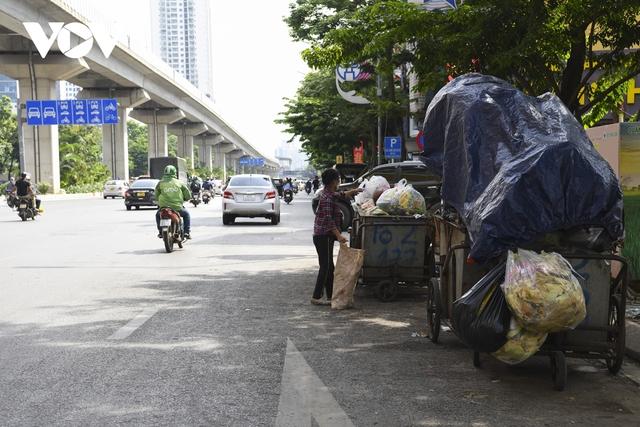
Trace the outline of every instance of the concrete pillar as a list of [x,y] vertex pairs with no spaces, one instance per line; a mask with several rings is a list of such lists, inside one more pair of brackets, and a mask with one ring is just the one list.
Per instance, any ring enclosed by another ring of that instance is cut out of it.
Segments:
[[[28,100],[38,100],[57,99],[58,95],[56,82],[60,80],[67,80],[89,69],[87,63],[81,59],[70,59],[61,54],[51,52],[44,61],[37,53],[33,55],[4,53],[0,54],[0,73],[17,80],[19,89],[18,104],[22,105]],[[60,192],[59,148],[58,125],[29,126],[20,123],[24,151],[21,154],[21,161],[24,161],[24,170],[30,173],[33,182],[38,183],[45,182],[50,184],[53,192]],[[21,44],[11,45],[19,38],[8,38],[5,42],[8,46],[3,46],[5,51],[19,52],[25,50]]]
[[154,124],[149,124],[148,132],[149,150],[149,158],[156,157],[164,157],[168,156],[168,135],[167,124],[159,123]]
[[137,108],[132,111],[131,116],[136,119],[144,123],[148,124],[149,158],[158,157],[164,157],[168,156],[168,125],[184,119],[185,115],[183,111],[179,109],[165,108]]
[[[54,192],[60,192],[59,138],[57,125],[39,126],[28,126],[24,124],[22,130],[24,145],[24,151],[25,171],[30,173],[33,181],[37,183],[47,183],[51,185]],[[56,81],[39,77],[36,81],[38,99],[58,99]],[[31,79],[19,79],[19,103],[23,104],[31,98]]]
[[78,99],[115,98],[118,103],[118,124],[112,125],[102,125],[102,131],[103,163],[108,167],[111,172],[111,178],[116,179],[129,180],[129,162],[127,122],[131,109],[150,101],[150,97],[147,92],[141,89],[115,89],[111,90],[97,89],[84,89],[78,93]]
[[168,130],[171,134],[176,135],[177,139],[177,155],[188,160],[191,168],[194,168],[194,144],[195,136],[199,135],[208,131],[208,126],[202,123],[182,123],[171,125]]

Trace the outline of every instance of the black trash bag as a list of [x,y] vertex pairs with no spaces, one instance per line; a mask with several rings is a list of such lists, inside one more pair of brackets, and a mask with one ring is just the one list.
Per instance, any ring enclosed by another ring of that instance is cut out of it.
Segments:
[[549,233],[585,226],[601,227],[613,242],[623,237],[622,208],[622,194],[616,174],[594,147],[582,126],[556,96],[549,93],[531,98],[499,78],[477,74],[468,74],[457,78],[441,89],[429,105],[424,122],[425,150],[421,159],[428,166],[439,171],[442,177],[442,199],[459,213],[467,228],[471,242],[470,256],[480,263],[504,254],[506,250],[525,246]]
[[510,326],[511,314],[500,285],[504,282],[506,263],[500,263],[479,281],[466,293],[453,304],[453,310],[451,319],[454,332],[461,340],[465,344],[476,351],[490,353],[497,351],[507,342],[507,335]]

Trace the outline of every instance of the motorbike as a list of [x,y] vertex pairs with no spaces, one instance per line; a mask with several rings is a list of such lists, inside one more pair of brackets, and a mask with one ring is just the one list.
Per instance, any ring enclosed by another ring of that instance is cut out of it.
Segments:
[[205,205],[209,203],[209,201],[213,199],[214,197],[213,193],[210,191],[208,190],[204,190],[202,194],[202,201]]
[[179,248],[182,248],[186,240],[184,236],[184,232],[183,221],[180,213],[168,208],[164,208],[160,210],[160,228],[166,252],[170,254],[173,250],[175,245],[177,244]]
[[283,198],[285,202],[285,203],[290,204],[293,199],[293,191],[291,190],[285,190],[284,193]]
[[192,206],[197,207],[201,202],[201,195],[199,192],[197,193],[194,192],[192,195],[192,199],[189,201],[194,205]]
[[307,186],[306,185],[305,190],[308,196],[309,195],[310,195],[312,189],[311,186]]
[[18,214],[22,221],[29,219],[35,220],[35,218],[38,214],[38,210],[34,207],[33,203],[34,199],[30,196],[24,196],[18,198]]
[[14,209],[18,207],[18,198],[15,194],[11,193],[6,193],[5,195],[7,203],[8,206],[12,209]]
[[297,194],[299,190],[297,186],[298,185],[294,185],[293,190],[294,194]]

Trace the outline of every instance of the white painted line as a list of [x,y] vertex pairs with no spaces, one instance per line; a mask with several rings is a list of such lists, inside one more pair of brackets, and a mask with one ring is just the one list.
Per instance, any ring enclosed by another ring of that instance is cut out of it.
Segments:
[[159,311],[159,307],[149,307],[129,321],[127,324],[118,330],[109,337],[108,340],[121,340],[125,339],[133,333],[137,329],[140,327],[156,313]]
[[277,417],[275,425],[279,427],[310,427],[314,425],[321,427],[354,427],[354,425],[322,381],[308,364],[302,355],[293,344],[291,340],[287,338],[287,347],[281,385],[281,391]]

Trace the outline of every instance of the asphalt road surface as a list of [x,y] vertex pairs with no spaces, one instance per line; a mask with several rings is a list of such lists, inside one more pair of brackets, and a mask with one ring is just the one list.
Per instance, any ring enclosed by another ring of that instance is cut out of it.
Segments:
[[567,390],[553,392],[547,358],[536,358],[512,368],[486,357],[483,369],[474,369],[470,352],[449,332],[443,333],[437,346],[424,337],[424,295],[420,290],[406,293],[395,303],[382,304],[365,288],[356,290],[356,309],[339,312],[309,304],[316,268],[310,199],[304,194],[284,208],[279,227],[257,219],[230,226],[221,225],[220,198],[192,210],[194,239],[183,249],[166,255],[154,228],[154,210],[126,211],[121,200],[86,199],[44,202],[46,213],[35,221],[23,222],[3,204],[0,211],[0,425],[98,425],[343,426],[496,425],[501,426],[640,425],[640,388],[627,377],[609,375],[601,364],[571,361]]

